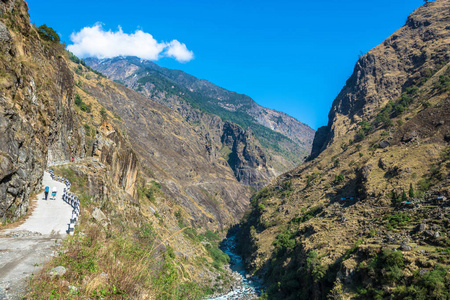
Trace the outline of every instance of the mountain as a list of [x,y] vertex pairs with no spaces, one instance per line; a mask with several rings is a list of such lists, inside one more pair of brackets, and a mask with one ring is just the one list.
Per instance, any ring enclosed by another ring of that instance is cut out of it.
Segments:
[[[1,231],[5,226],[12,227],[29,215],[37,194],[41,191],[44,171],[48,168],[72,182],[71,191],[81,199],[80,216],[74,235],[64,240],[48,263],[29,272],[35,274],[30,282],[29,299],[50,299],[56,294],[69,297],[74,290],[82,298],[114,297],[138,299],[200,299],[207,293],[230,288],[236,280],[225,265],[230,258],[218,249],[224,230],[239,221],[248,206],[253,188],[262,188],[275,174],[267,163],[268,159],[250,128],[246,129],[211,114],[197,113],[202,122],[193,124],[173,110],[105,77],[65,50],[54,30],[46,26],[37,27],[30,23],[27,4],[21,0],[5,0],[0,2],[0,204]],[[62,265],[68,271],[61,280],[47,276],[49,269]],[[13,294],[18,291],[2,289],[2,294]]]
[[448,45],[448,29],[445,25],[447,18],[445,11],[445,6],[439,3],[434,7],[433,18],[425,14],[413,14],[409,16],[404,26],[379,45],[358,60],[353,73],[335,100],[330,111],[328,125],[319,130],[324,137],[321,142],[316,138],[317,147],[313,150],[316,154],[350,131],[355,132],[360,122],[372,119],[378,114],[379,107],[384,107],[388,102],[397,100],[408,88],[412,88],[433,75],[432,72],[440,68],[449,60]]
[[252,208],[246,214],[240,226],[240,248],[249,271],[262,277],[268,288],[264,297],[270,299],[442,299],[449,298],[449,236],[450,159],[450,0],[439,0],[425,4],[409,16],[404,26],[357,61],[353,74],[335,100],[330,111],[328,125],[317,131],[313,145],[313,153],[308,162],[282,175],[251,198]]
[[239,125],[245,130],[250,127],[269,159],[269,163],[279,173],[293,168],[303,161],[304,157],[310,154],[314,133],[313,129],[284,113],[262,107],[248,96],[229,91],[215,85],[205,80],[197,78],[182,71],[163,68],[152,62],[134,57],[119,57],[111,59],[86,59],[86,63],[94,69],[104,74],[114,81],[121,83],[164,105],[168,106],[177,111],[188,120],[198,121],[197,113],[202,112],[217,115],[224,121],[229,121]]

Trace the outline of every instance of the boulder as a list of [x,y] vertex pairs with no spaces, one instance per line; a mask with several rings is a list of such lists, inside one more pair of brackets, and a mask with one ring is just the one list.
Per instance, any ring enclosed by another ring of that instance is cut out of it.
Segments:
[[404,251],[412,251],[413,248],[411,248],[413,247],[407,244],[402,244],[400,247],[401,250]]
[[67,271],[68,270],[64,267],[62,266],[58,266],[54,268],[49,271],[48,274],[53,277],[56,276],[63,276]]
[[418,225],[418,230],[421,231],[425,231],[427,229],[427,225],[424,223],[422,223]]
[[414,138],[418,136],[417,135],[416,131],[412,131],[407,133],[402,137],[402,141],[405,142],[409,142],[414,139]]
[[381,170],[385,170],[387,169],[387,165],[385,161],[381,158],[380,157],[378,164],[379,168],[383,169]]
[[106,220],[106,216],[100,209],[96,207],[93,211],[92,216],[96,221],[100,223]]
[[384,140],[380,142],[379,143],[380,148],[384,148],[382,149],[389,147],[390,145],[390,143],[388,141]]
[[433,237],[435,233],[431,230],[425,230],[425,234],[428,236]]

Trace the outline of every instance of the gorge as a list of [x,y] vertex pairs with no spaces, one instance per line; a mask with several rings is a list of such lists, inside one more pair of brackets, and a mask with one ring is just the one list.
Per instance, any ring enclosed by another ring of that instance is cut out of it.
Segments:
[[[449,297],[450,244],[448,239],[450,184],[450,0],[428,1],[408,17],[404,26],[379,45],[359,58],[352,74],[332,104],[327,125],[315,131],[287,114],[263,107],[247,96],[230,91],[181,71],[162,67],[151,61],[135,57],[95,58],[80,59],[65,49],[54,29],[31,24],[26,1],[21,0],[1,0],[0,5],[0,127],[0,245],[27,243],[32,239],[42,239],[46,259],[33,266],[27,288],[18,290],[0,281],[0,297],[8,299],[200,299],[445,299]],[[13,231],[39,211],[33,209],[43,189],[43,173],[50,165],[55,174],[71,181],[70,191],[80,199],[80,215],[73,235],[52,233],[39,236],[35,233]],[[0,249],[0,274],[13,272],[8,256],[15,253],[12,246]],[[53,269],[65,270],[64,274],[51,275]]]

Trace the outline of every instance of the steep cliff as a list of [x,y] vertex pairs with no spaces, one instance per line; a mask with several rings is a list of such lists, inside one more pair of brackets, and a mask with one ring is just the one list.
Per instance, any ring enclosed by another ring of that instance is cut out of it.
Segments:
[[252,206],[241,225],[240,246],[249,270],[264,277],[268,287],[266,298],[271,299],[413,299],[440,299],[449,297],[449,285],[448,228],[450,185],[450,62],[450,0],[438,0],[421,6],[409,17],[406,25],[358,61],[354,73],[332,105],[329,126],[318,130],[313,148],[318,157],[279,177],[252,198]]
[[0,50],[1,54],[0,67],[0,155],[1,159],[0,184],[0,215],[3,221],[13,220],[25,214],[29,204],[29,198],[38,191],[43,172],[47,165],[48,160],[60,160],[75,156],[84,156],[83,138],[72,107],[73,76],[60,54],[62,49],[60,45],[42,42],[35,28],[30,25],[24,1],[2,1],[0,5]]
[[250,130],[244,131],[237,125],[226,121],[223,127],[222,144],[230,151],[227,158],[228,163],[233,170],[237,179],[244,184],[253,186],[259,189],[263,187],[273,178],[274,174],[267,166],[266,161],[266,156]]
[[407,88],[417,84],[421,80],[431,76],[431,72],[439,68],[450,59],[449,48],[448,9],[446,1],[430,2],[409,16],[405,25],[382,43],[360,58],[356,64],[353,74],[348,80],[345,86],[334,101],[330,111],[327,137],[321,148],[322,151],[333,142],[350,131],[356,133],[359,122],[369,120],[375,117],[379,108],[384,106],[390,101],[396,100]]
[[[143,60],[133,57],[100,60],[91,58],[86,60],[87,64],[105,74],[111,79],[121,83],[164,105],[174,109],[187,119],[197,118],[206,116],[205,112],[219,116],[223,121],[230,121],[241,126],[245,130],[250,127],[254,135],[261,145],[267,159],[267,164],[272,167],[278,172],[283,172],[293,168],[303,161],[304,157],[310,153],[314,132],[310,127],[284,113],[262,107],[254,101],[250,97],[223,89],[205,80],[196,78],[181,71],[163,68],[150,61]],[[256,168],[254,172],[259,172]]]
[[122,137],[113,126],[104,121],[98,129],[92,147],[92,157],[97,159],[101,162],[110,167],[109,174],[111,180],[128,193],[132,197],[137,197],[137,187],[136,185],[138,170],[139,169],[137,156],[131,148],[129,142]]

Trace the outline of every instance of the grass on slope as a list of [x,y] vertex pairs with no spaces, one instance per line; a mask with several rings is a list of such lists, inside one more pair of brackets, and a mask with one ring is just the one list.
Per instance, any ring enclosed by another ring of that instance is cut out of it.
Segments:
[[[169,239],[157,232],[150,220],[135,210],[116,206],[115,202],[111,199],[103,203],[102,210],[106,215],[106,219],[102,221],[93,218],[93,209],[101,203],[91,201],[84,188],[87,184],[87,176],[81,175],[69,168],[55,168],[55,174],[66,176],[72,183],[72,191],[81,197],[81,213],[74,235],[68,237],[63,243],[56,256],[49,261],[40,272],[31,278],[29,298],[34,299],[200,299],[212,291],[191,280],[182,263],[172,247],[165,242]],[[49,276],[48,271],[57,266],[64,266],[68,271],[63,276]],[[157,191],[153,190],[152,194],[143,194],[139,196],[151,199]],[[171,234],[171,238],[183,233],[183,229]]]

